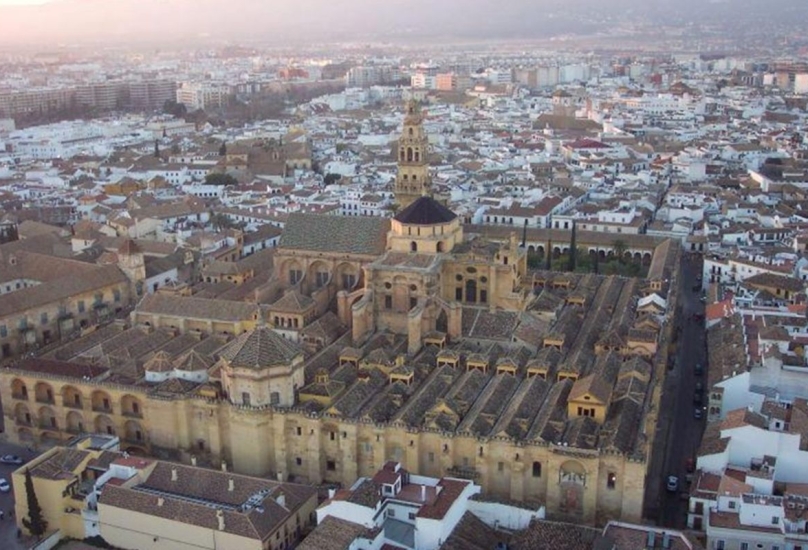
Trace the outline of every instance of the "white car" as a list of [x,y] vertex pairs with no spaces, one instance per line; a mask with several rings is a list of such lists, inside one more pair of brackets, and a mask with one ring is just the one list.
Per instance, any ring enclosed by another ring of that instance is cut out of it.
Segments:
[[10,491],[11,487],[8,481],[4,478],[0,478],[0,492],[4,493],[8,493]]
[[666,485],[667,491],[671,492],[675,492],[678,490],[679,482],[678,476],[670,475],[667,478]]

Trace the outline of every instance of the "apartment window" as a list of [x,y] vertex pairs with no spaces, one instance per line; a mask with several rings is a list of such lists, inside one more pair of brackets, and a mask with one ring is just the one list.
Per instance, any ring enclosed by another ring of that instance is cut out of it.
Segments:
[[540,462],[536,461],[532,463],[532,476],[536,478],[542,477],[541,476],[542,470],[542,466]]
[[617,476],[614,472],[610,472],[608,475],[607,480],[607,488],[610,489],[615,489],[616,485],[616,480]]

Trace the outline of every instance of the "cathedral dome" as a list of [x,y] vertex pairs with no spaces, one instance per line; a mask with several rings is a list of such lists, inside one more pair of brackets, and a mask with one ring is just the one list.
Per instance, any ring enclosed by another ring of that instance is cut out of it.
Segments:
[[432,225],[445,224],[455,220],[457,216],[449,209],[432,198],[427,196],[422,196],[413,202],[403,210],[396,215],[394,219],[402,224],[409,225]]

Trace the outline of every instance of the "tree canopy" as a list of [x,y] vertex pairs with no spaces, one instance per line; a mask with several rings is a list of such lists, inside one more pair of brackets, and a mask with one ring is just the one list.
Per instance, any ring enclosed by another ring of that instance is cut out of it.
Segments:
[[208,174],[205,178],[205,184],[212,185],[219,185],[223,186],[232,185],[237,185],[238,181],[235,177],[229,174],[219,173]]
[[46,533],[48,524],[44,518],[42,509],[38,501],[34,488],[32,477],[29,469],[25,469],[25,484],[28,513],[28,518],[22,518],[22,522],[25,527],[33,536],[40,537]]

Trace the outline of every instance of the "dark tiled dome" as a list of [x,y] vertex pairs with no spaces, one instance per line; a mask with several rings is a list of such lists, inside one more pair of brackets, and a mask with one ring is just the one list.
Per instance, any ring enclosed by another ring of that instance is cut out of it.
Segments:
[[448,223],[455,219],[456,215],[449,209],[432,198],[427,196],[422,196],[396,215],[395,220],[403,224],[412,225],[432,225]]

